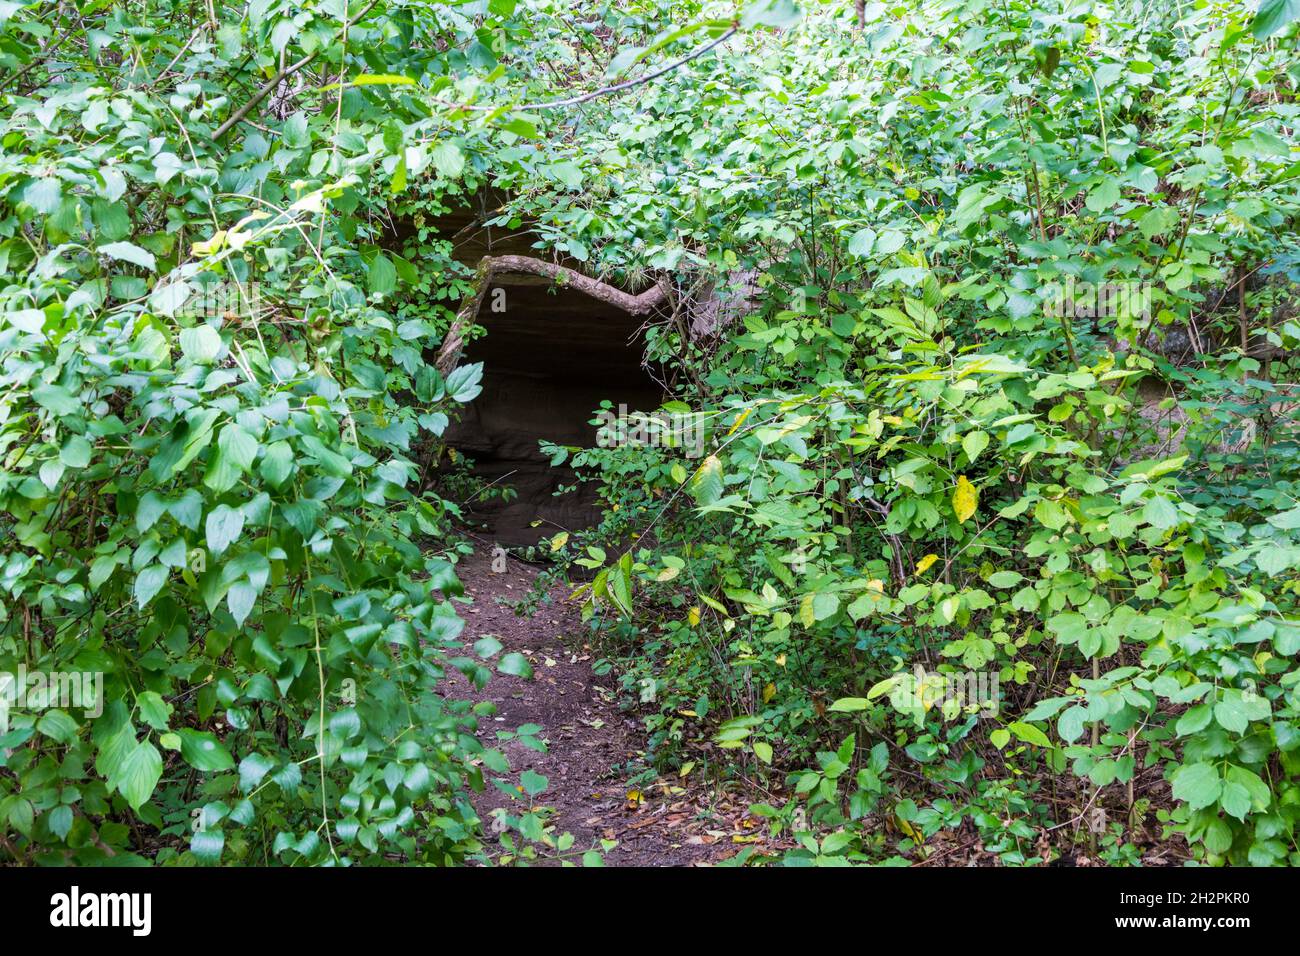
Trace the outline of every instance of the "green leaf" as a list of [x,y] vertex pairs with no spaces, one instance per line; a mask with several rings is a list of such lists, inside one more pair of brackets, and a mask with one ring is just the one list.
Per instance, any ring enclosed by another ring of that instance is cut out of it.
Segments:
[[311,138],[307,115],[302,112],[297,112],[284,121],[281,131],[282,140],[285,146],[292,149],[301,149],[310,146]]
[[1163,496],[1155,496],[1150,499],[1143,508],[1143,518],[1154,527],[1161,529],[1173,528],[1179,522],[1179,514],[1171,501]]
[[547,777],[531,770],[525,770],[520,777],[520,783],[529,796],[536,797],[547,789],[549,782]]
[[1175,772],[1172,778],[1174,799],[1187,802],[1190,809],[1195,810],[1211,805],[1219,798],[1222,788],[1222,782],[1215,766],[1208,763],[1193,763],[1184,765]]
[[206,543],[213,556],[219,556],[241,536],[245,519],[243,512],[223,504],[213,509],[208,515],[205,524]]
[[1187,736],[1199,732],[1209,725],[1213,715],[1213,708],[1206,703],[1189,708],[1178,720],[1175,726],[1176,733],[1180,736]]
[[462,404],[470,402],[480,394],[482,389],[481,384],[483,372],[483,363],[479,362],[460,366],[453,370],[446,380],[446,391],[449,397],[454,401]]
[[145,691],[139,695],[137,703],[141,719],[152,728],[159,731],[167,731],[173,708],[155,691]]
[[416,81],[406,76],[395,74],[359,74],[350,81],[353,86],[389,85],[413,85]]
[[1225,729],[1238,734],[1244,733],[1249,725],[1249,718],[1243,706],[1239,696],[1227,696],[1214,706],[1214,718]]
[[52,176],[33,179],[24,189],[22,195],[23,201],[35,208],[37,212],[47,215],[53,214],[59,209],[62,199],[62,187],[59,179]]
[[169,575],[169,569],[160,564],[151,564],[137,574],[134,586],[134,596],[141,609],[145,608],[167,582]]
[[177,731],[181,741],[181,755],[193,767],[201,771],[219,772],[231,769],[235,766],[233,759],[224,745],[211,733],[185,728]]
[[867,698],[861,698],[851,697],[849,698],[841,698],[833,702],[827,709],[832,712],[839,712],[846,713],[866,710],[870,704]]
[[376,255],[368,267],[367,272],[368,291],[372,294],[386,295],[396,290],[397,280],[397,271],[388,257],[381,253]]
[[1106,178],[1099,184],[1089,189],[1085,202],[1086,207],[1094,213],[1100,213],[1109,209],[1117,203],[1121,195],[1119,185],[1114,178]]
[[116,788],[134,810],[138,810],[152,795],[162,774],[162,760],[158,750],[147,740],[135,744],[128,748],[112,776],[116,783]]
[[265,777],[275,766],[275,762],[265,755],[255,752],[247,755],[239,763],[239,784],[241,791],[248,793],[258,786]]
[[42,334],[47,314],[41,309],[21,309],[4,313],[3,317],[6,322],[24,332],[31,334]]
[[400,156],[393,173],[390,183],[390,194],[397,195],[404,191],[406,187],[408,179],[408,172],[404,154]]
[[58,416],[68,416],[77,412],[82,408],[78,399],[62,386],[51,384],[42,384],[32,390],[32,397],[39,404]]
[[486,659],[491,657],[498,653],[503,647],[502,642],[493,635],[482,635],[473,645],[475,653],[481,658]]
[[970,462],[974,462],[989,443],[989,437],[984,431],[974,431],[966,434],[962,440],[962,446]]
[[215,328],[205,324],[201,324],[194,327],[183,329],[180,334],[180,344],[182,352],[187,359],[195,363],[206,364],[213,362],[222,353],[223,345],[220,335]]
[[224,832],[219,829],[200,828],[191,832],[190,843],[191,851],[199,862],[209,865],[218,863],[224,848]]
[[237,423],[230,423],[223,427],[217,438],[217,453],[212,457],[204,477],[204,484],[217,493],[228,491],[247,472],[256,456],[259,445],[255,437]]
[[74,817],[72,807],[65,805],[60,805],[51,810],[47,819],[47,825],[52,833],[61,840],[66,838],[72,827]]
[[1046,621],[1047,628],[1054,634],[1058,643],[1067,645],[1078,644],[1088,631],[1088,623],[1082,615],[1074,612],[1068,612],[1053,616]]
[[447,140],[442,140],[431,150],[430,159],[434,167],[442,177],[453,180],[459,178],[464,169],[465,163],[464,155],[460,149],[454,142]]
[[780,29],[786,29],[797,23],[801,16],[800,10],[792,0],[751,0],[744,7],[741,22],[744,27],[764,26]]
[[821,621],[829,619],[838,612],[840,605],[839,597],[835,593],[820,592],[813,595],[812,608],[813,616],[815,621]]
[[1251,809],[1257,812],[1265,812],[1273,802],[1273,795],[1269,785],[1257,774],[1252,771],[1240,766],[1230,766],[1225,776],[1226,780],[1245,789],[1251,799]]
[[235,621],[237,626],[242,626],[255,605],[260,590],[245,579],[232,584],[226,594],[227,607]]
[[146,250],[129,242],[121,241],[98,246],[98,253],[145,268],[151,271],[156,271],[156,260],[154,255]]
[[93,450],[91,444],[83,435],[71,435],[65,442],[60,452],[60,462],[68,468],[83,468],[89,465]]
[[1300,18],[1300,0],[1261,0],[1255,16],[1251,21],[1250,30],[1257,39],[1264,40],[1283,29]]
[[512,652],[503,656],[498,664],[498,671],[504,674],[529,679],[533,676],[533,667],[523,654],[516,652]]
[[1084,722],[1087,714],[1086,708],[1080,705],[1074,705],[1063,711],[1058,719],[1057,727],[1058,735],[1067,743],[1072,743],[1083,735]]
[[1014,722],[1008,725],[1007,729],[1019,739],[1027,743],[1042,747],[1052,747],[1051,741],[1043,732],[1033,725],[1023,722]]
[[876,241],[876,233],[871,228],[865,228],[856,232],[850,239],[848,245],[848,252],[852,255],[865,258],[871,255]]
[[284,484],[292,473],[294,468],[294,456],[292,448],[289,442],[281,440],[267,446],[259,470],[260,474],[274,487],[278,488]]

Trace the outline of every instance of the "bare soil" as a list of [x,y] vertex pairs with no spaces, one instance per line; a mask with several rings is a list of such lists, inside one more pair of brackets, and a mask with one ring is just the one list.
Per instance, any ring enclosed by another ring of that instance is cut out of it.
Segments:
[[[449,698],[495,702],[497,715],[484,721],[479,737],[486,746],[499,746],[495,732],[533,723],[544,728],[537,736],[548,744],[544,754],[512,740],[504,744],[513,780],[526,769],[544,775],[550,783],[537,802],[556,809],[548,821],[558,834],[572,832],[576,855],[609,839],[618,844],[604,855],[606,866],[663,866],[706,865],[731,855],[739,848],[733,840],[734,808],[701,785],[680,779],[657,779],[631,786],[628,778],[643,770],[644,739],[639,721],[620,709],[614,679],[593,674],[594,654],[585,642],[579,607],[558,587],[532,618],[519,615],[509,604],[520,601],[533,589],[536,570],[509,557],[503,572],[493,572],[490,555],[482,547],[456,570],[474,604],[460,608],[467,621],[466,643],[491,634],[503,643],[501,654],[520,652],[531,661],[535,675],[529,680],[498,674],[480,691],[456,671],[444,682]],[[517,815],[522,804],[490,784],[474,800],[476,808],[490,833],[493,809],[507,807]]]

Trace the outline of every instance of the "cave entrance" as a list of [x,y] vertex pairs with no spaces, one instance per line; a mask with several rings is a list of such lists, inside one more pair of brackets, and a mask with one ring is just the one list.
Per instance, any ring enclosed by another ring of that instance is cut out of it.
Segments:
[[447,443],[472,459],[474,475],[496,487],[512,487],[517,495],[510,501],[485,496],[465,504],[466,518],[496,543],[506,547],[532,545],[563,530],[572,531],[597,523],[600,512],[594,487],[586,484],[556,497],[557,490],[576,484],[576,475],[568,465],[552,466],[540,450],[539,441],[587,447],[597,444],[596,426],[589,424],[603,399],[632,410],[653,411],[664,400],[663,391],[642,365],[641,328],[643,320],[571,288],[558,287],[546,279],[515,277],[507,284],[490,284],[476,320],[488,333],[466,346],[463,361],[484,363],[483,389],[446,433]]
[[[632,410],[653,411],[664,401],[664,392],[642,365],[642,327],[649,310],[617,290],[612,301],[582,291],[584,264],[561,256],[547,262],[568,276],[559,276],[525,266],[486,274],[486,290],[478,300],[476,321],[487,333],[460,349],[460,337],[449,332],[437,357],[442,370],[450,341],[456,344],[450,363],[484,362],[483,389],[446,431],[445,442],[474,461],[473,474],[496,488],[513,488],[514,500],[482,496],[461,506],[473,529],[505,547],[528,546],[557,533],[592,526],[601,516],[594,487],[587,485],[557,497],[555,492],[578,483],[571,466],[551,467],[538,442],[587,447],[596,444],[596,426],[589,424],[603,399]],[[423,222],[423,227],[450,245],[453,258],[474,270],[519,257],[538,264],[537,235],[531,223],[506,217],[509,195],[489,185]],[[398,222],[393,238],[399,244],[416,233],[415,222]]]

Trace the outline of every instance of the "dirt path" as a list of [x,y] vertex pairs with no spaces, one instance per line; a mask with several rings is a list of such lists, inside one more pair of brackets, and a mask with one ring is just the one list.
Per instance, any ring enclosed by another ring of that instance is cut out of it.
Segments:
[[[638,759],[645,745],[638,721],[620,711],[613,679],[598,677],[592,673],[593,653],[581,640],[585,631],[577,604],[568,602],[564,589],[552,591],[552,603],[542,605],[533,618],[522,617],[503,602],[517,602],[531,590],[536,573],[530,566],[508,558],[504,572],[493,572],[490,557],[481,550],[456,569],[474,605],[460,608],[467,621],[466,642],[491,634],[503,643],[502,654],[516,651],[526,655],[535,670],[532,681],[497,674],[484,690],[478,691],[457,671],[446,680],[448,697],[496,703],[497,717],[487,720],[479,736],[487,746],[497,746],[496,732],[534,723],[544,728],[537,736],[549,745],[545,755],[512,740],[504,746],[514,775],[530,769],[548,778],[549,785],[538,802],[557,809],[552,821],[558,833],[571,832],[578,854],[604,840],[618,840],[618,846],[604,855],[606,865],[629,866],[701,865],[734,854],[730,819],[738,817],[733,806],[718,806],[709,791],[676,778],[638,785],[629,798],[628,778],[644,768]],[[511,813],[519,813],[519,805],[491,784],[474,801],[480,816],[490,825],[490,810],[513,803]]]

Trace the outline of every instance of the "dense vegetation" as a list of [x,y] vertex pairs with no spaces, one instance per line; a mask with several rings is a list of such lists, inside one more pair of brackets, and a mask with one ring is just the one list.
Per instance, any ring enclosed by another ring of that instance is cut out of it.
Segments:
[[[968,830],[1001,863],[1043,862],[1082,844],[1111,864],[1138,863],[1144,841],[1205,863],[1300,863],[1299,470],[1294,417],[1298,194],[1296,3],[950,0],[938,3],[636,2],[576,9],[550,0],[425,4],[405,0],[0,4],[0,612],[0,670],[103,672],[103,713],[51,707],[12,712],[0,741],[0,853],[25,862],[453,863],[483,857],[491,843],[466,794],[510,768],[473,736],[485,708],[442,699],[436,685],[451,666],[482,680],[529,666],[488,643],[460,646],[456,514],[435,470],[448,417],[478,394],[478,366],[439,373],[431,360],[474,276],[423,223],[488,184],[511,196],[498,221],[534,224],[543,256],[561,253],[628,289],[668,278],[677,307],[647,327],[646,350],[672,377],[671,413],[708,429],[702,459],[669,444],[552,450],[602,486],[602,526],[554,538],[551,552],[595,575],[583,589],[593,638],[642,711],[657,762],[763,784],[753,811],[790,842],[785,863],[923,859],[936,835]],[[731,325],[693,335],[689,316],[713,287],[748,289]],[[975,674],[998,678],[997,708],[929,691]],[[569,844],[522,809],[509,837],[553,851]]]

